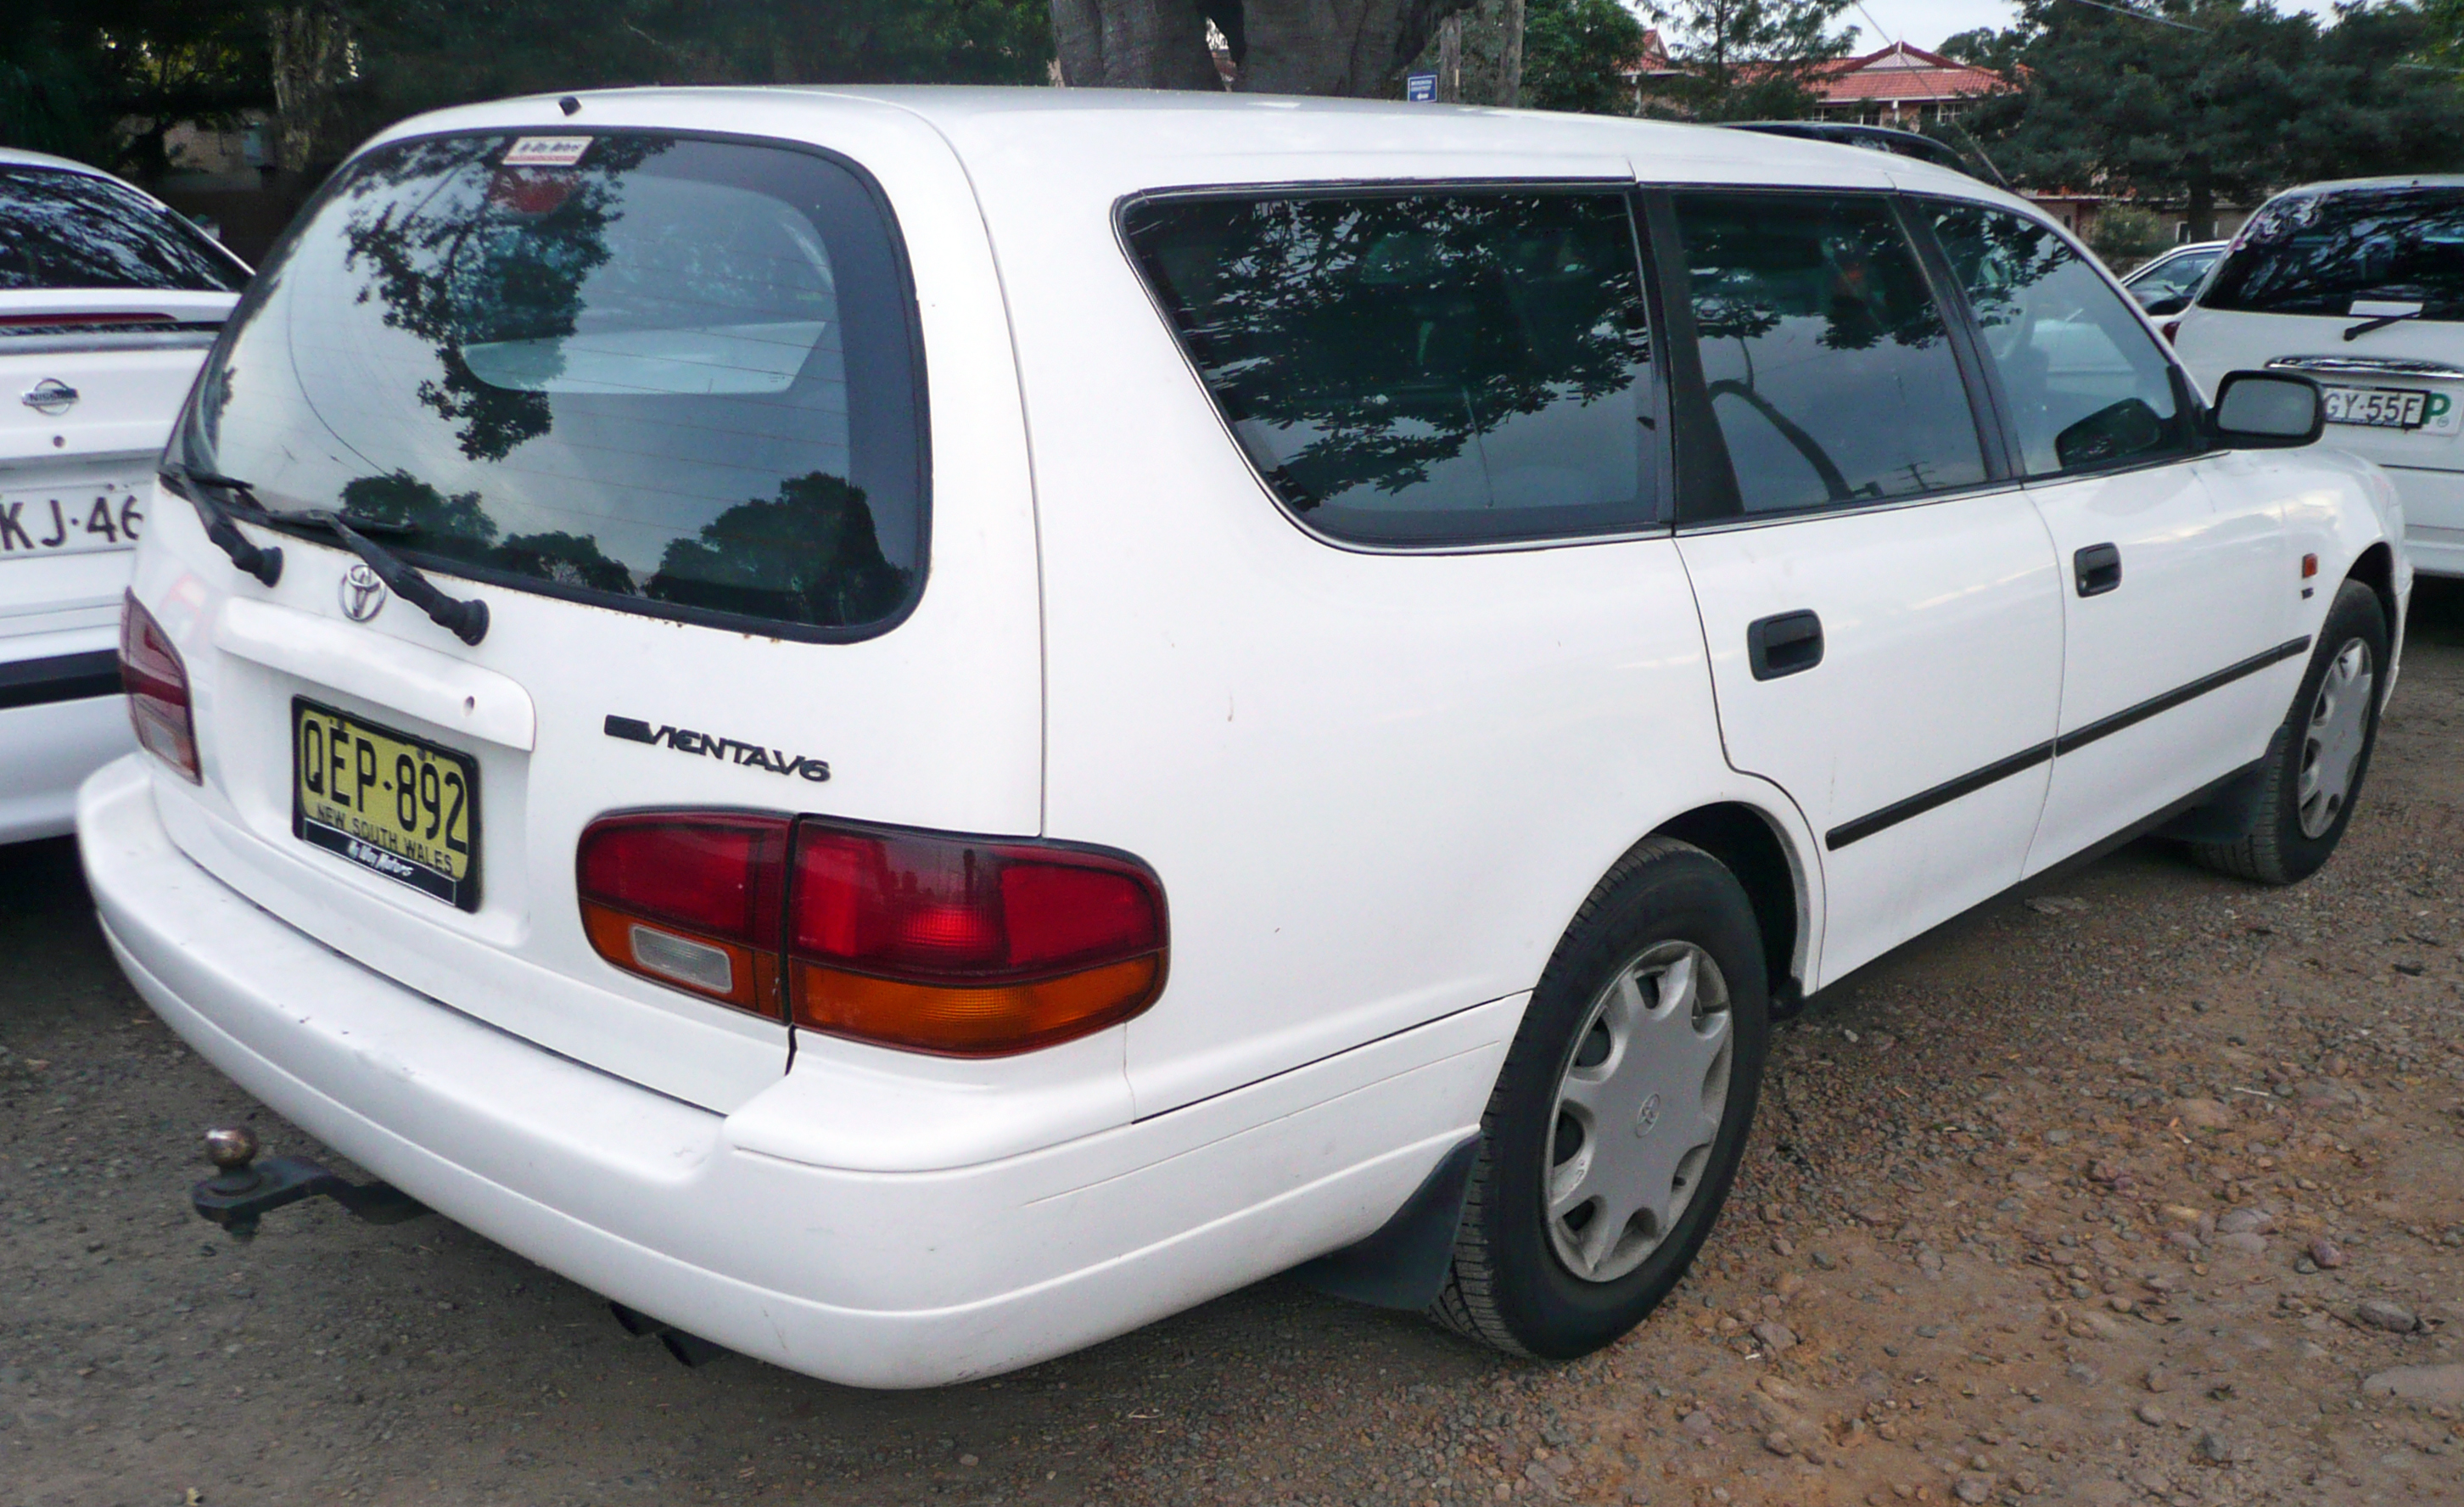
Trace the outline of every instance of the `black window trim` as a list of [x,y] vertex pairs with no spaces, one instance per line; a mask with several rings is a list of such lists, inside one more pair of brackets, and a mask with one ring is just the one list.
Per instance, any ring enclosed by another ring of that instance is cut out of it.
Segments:
[[[593,137],[646,137],[785,149],[819,158],[847,172],[872,202],[887,234],[908,336],[917,455],[916,522],[918,548],[911,587],[898,607],[873,622],[851,627],[790,623],[773,618],[621,596],[518,574],[394,544],[391,550],[432,575],[461,579],[631,615],[786,641],[835,644],[860,643],[892,632],[915,613],[928,588],[934,547],[934,442],[921,308],[902,225],[880,181],[858,160],[815,144],[755,133],[634,125],[587,127]],[[393,136],[367,144],[336,168],[292,220],[264,259],[266,271],[281,268],[309,223],[346,188],[354,166],[373,152],[451,139],[536,134],[548,127],[508,122]],[[204,387],[204,374],[224,361],[230,344],[280,280],[262,272],[250,280],[199,369],[199,378],[176,421],[165,459],[175,458],[190,425],[195,396]],[[243,518],[249,524],[348,554],[326,534]]]
[[[2205,402],[2172,348],[2150,324],[2140,304],[2105,265],[2046,217],[2021,212],[2006,205],[1945,194],[1903,191],[1903,221],[1939,267],[1947,308],[1954,309],[1991,401],[2007,456],[2011,480],[2023,487],[2040,487],[2182,463],[2212,452]],[[2065,468],[2037,476],[2027,476],[2015,419],[1998,372],[1985,356],[1982,325],[1939,240],[1932,222],[1932,215],[1947,208],[1992,211],[2029,220],[2053,233],[2075,252],[2123,306],[2165,366],[2186,435],[2182,444],[2156,455],[2125,457],[2101,465]]]
[[[1773,185],[1676,181],[1639,186],[1647,209],[1653,258],[1666,278],[1659,293],[1668,307],[1671,379],[1677,386],[1674,409],[1679,415],[1674,441],[1679,465],[1677,531],[1682,534],[1724,532],[1841,516],[1903,510],[2018,488],[2013,438],[1996,394],[1986,386],[1986,366],[1966,300],[1947,277],[1947,266],[1929,233],[1920,234],[1899,190],[1858,186]],[[1705,383],[1675,199],[1679,193],[1758,197],[1795,196],[1882,201],[1907,243],[1942,316],[1976,432],[1986,477],[1977,482],[1885,498],[1755,512],[1746,511]],[[1946,203],[1975,203],[1945,196]]]
[[[1349,554],[1426,557],[1525,552],[1668,538],[1677,525],[1673,492],[1679,473],[1672,454],[1671,337],[1661,299],[1652,239],[1641,217],[1633,178],[1582,175],[1530,177],[1319,179],[1172,186],[1135,190],[1116,198],[1111,215],[1115,245],[1207,410],[1216,420],[1226,444],[1278,516],[1309,539]],[[1426,543],[1380,543],[1338,536],[1312,525],[1285,502],[1240,440],[1180,333],[1171,310],[1128,236],[1127,218],[1138,207],[1167,201],[1383,197],[1518,190],[1549,193],[1615,195],[1627,205],[1651,340],[1650,420],[1640,471],[1653,486],[1654,519],[1616,529],[1484,540],[1450,540]]]

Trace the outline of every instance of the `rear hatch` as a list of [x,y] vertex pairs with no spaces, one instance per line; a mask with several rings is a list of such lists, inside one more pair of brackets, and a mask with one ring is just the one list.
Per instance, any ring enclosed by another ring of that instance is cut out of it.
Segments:
[[[617,969],[594,952],[577,906],[577,845],[591,821],[615,812],[679,809],[808,813],[985,833],[1033,834],[1041,803],[1041,680],[1032,521],[1017,395],[980,222],[945,145],[879,107],[814,102],[803,108],[863,147],[864,162],[800,146],[663,130],[482,128],[379,144],[351,163],[312,208],[209,366],[166,459],[163,522],[140,565],[138,595],[180,648],[192,682],[203,785],[158,780],[166,824],[188,855],[270,911],[410,988],[561,1053],[696,1104],[731,1111],[787,1069],[790,1039],[776,1012],[729,1008]],[[328,527],[267,518],[329,509],[451,597],[487,604],[485,634],[454,633],[393,590]],[[178,490],[227,507],[284,562],[272,587],[233,566]]]
[[118,181],[76,169],[0,164],[0,660],[41,658],[93,647],[86,640],[112,630],[127,574],[126,553],[144,529],[152,467],[199,366],[248,277],[247,269],[169,211]]
[[2327,390],[2328,443],[2384,464],[2447,471],[2464,469],[2464,183],[2422,182],[2293,191],[2271,201],[2246,225],[2181,323],[2175,343],[2194,373],[2209,387],[2230,370],[2273,367],[2310,375]]

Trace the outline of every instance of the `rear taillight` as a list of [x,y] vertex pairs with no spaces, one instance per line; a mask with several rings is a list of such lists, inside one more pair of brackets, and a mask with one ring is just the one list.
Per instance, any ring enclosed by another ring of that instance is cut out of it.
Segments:
[[583,833],[580,875],[584,926],[599,953],[624,969],[812,1030],[908,1050],[957,1055],[1011,1054],[1084,1035],[1136,1015],[1159,995],[1165,975],[1167,927],[1162,888],[1149,870],[1125,856],[1052,845],[846,827],[817,819],[669,811],[605,818]]
[[119,658],[136,738],[141,745],[165,761],[192,783],[201,783],[188,684],[183,661],[161,626],[131,592],[124,593]]
[[578,876],[583,925],[598,952],[618,966],[775,1019],[781,1016],[779,948],[789,820],[783,817],[714,813],[672,813],[614,817],[591,825],[581,841]]
[[2164,321],[2159,326],[2161,335],[2169,343],[2174,342],[2183,321],[2178,318]]

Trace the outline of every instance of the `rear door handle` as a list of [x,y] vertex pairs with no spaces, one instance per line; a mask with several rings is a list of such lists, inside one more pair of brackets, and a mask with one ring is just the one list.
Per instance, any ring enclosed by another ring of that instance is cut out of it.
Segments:
[[1812,669],[1821,661],[1824,650],[1822,626],[1815,611],[1798,610],[1767,617],[1750,623],[1748,632],[1749,660],[1754,679],[1768,680]]
[[2076,593],[2082,598],[2116,590],[2123,580],[2122,559],[2117,544],[2107,543],[2081,547],[2074,555]]

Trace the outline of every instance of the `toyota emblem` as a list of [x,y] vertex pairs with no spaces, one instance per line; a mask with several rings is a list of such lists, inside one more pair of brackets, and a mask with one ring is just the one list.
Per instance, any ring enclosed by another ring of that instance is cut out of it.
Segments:
[[1661,1119],[1661,1096],[1654,1094],[1647,1097],[1638,1109],[1633,1128],[1634,1134],[1639,1138],[1647,1138]]
[[62,413],[77,404],[80,395],[76,388],[55,378],[44,378],[21,395],[22,404],[48,416]]
[[387,590],[383,581],[370,566],[363,563],[354,563],[340,582],[340,597],[341,608],[348,618],[355,622],[366,623],[381,611],[387,598]]

